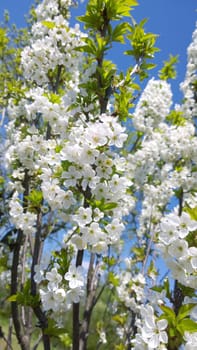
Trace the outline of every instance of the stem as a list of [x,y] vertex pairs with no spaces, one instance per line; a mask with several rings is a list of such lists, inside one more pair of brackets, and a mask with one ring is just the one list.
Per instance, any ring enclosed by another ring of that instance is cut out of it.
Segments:
[[[98,98],[100,107],[100,113],[102,114],[106,112],[108,102],[111,95],[113,91],[111,84],[107,87],[105,89],[104,94],[102,91],[104,87],[103,84],[102,80],[102,76],[100,72],[100,70],[98,70],[97,81],[98,79],[98,87],[100,91],[98,94]],[[110,20],[108,17],[106,5],[105,5],[102,12],[101,16],[102,16],[104,21],[102,26],[99,29],[99,33],[104,39],[107,35],[108,29],[110,21]],[[103,50],[99,57],[96,57],[98,69],[102,69],[104,57],[104,50]]]
[[151,216],[149,224],[148,232],[150,236],[150,237],[147,248],[146,253],[146,254],[142,268],[142,275],[146,274],[145,273],[145,271],[148,259],[151,249],[152,243],[153,243],[154,235],[155,234],[154,231],[154,229],[151,235],[152,221],[151,223],[152,217],[152,209],[151,211]]
[[95,254],[91,253],[90,261],[89,265],[87,281],[87,294],[85,307],[81,329],[80,335],[79,350],[86,350],[87,346],[87,343],[89,328],[91,316],[95,302],[94,304],[95,299],[96,289],[97,283],[95,283],[95,273],[94,268]]
[[[16,243],[14,244],[13,253],[12,265],[11,272],[11,285],[10,292],[11,290],[11,295],[16,295],[18,291],[18,268],[20,256],[21,247],[23,243],[24,237],[23,231],[19,229],[17,234]],[[28,337],[24,334],[20,320],[19,312],[18,307],[17,301],[13,301],[12,303],[11,301],[11,312],[17,339],[20,345],[22,350],[28,350],[29,348],[29,341]],[[23,202],[24,212],[26,212],[26,196],[28,195],[29,191],[29,178],[28,171],[29,170],[25,169],[23,184],[24,190]]]
[[[172,297],[173,303],[174,311],[176,315],[178,314],[179,310],[182,305],[184,299],[184,295],[182,290],[179,285],[178,280],[175,280],[174,284],[173,299]],[[181,186],[179,195],[178,200],[179,198],[179,209],[178,213],[179,217],[182,215],[183,205],[183,189]]]
[[[79,350],[79,346],[80,330],[80,320],[79,316],[80,310],[80,303],[73,303],[73,345],[72,349],[75,350]],[[76,267],[81,266],[82,264],[84,251],[82,250],[78,250],[76,261]]]
[[58,64],[57,73],[56,80],[54,85],[53,88],[53,92],[56,93],[58,92],[59,84],[62,70],[63,66],[59,65]]
[[[37,216],[37,223],[36,227],[37,227],[35,239],[34,249],[32,261],[31,272],[31,294],[32,296],[36,296],[37,292],[37,285],[34,279],[35,270],[35,266],[40,263],[41,256],[43,248],[42,233],[42,215],[41,211],[40,211]],[[33,310],[35,314],[39,321],[42,332],[42,337],[44,348],[44,350],[50,350],[50,339],[49,335],[45,334],[45,330],[48,326],[48,323],[47,318],[45,314],[42,310],[40,306],[41,305],[37,305],[33,307]]]

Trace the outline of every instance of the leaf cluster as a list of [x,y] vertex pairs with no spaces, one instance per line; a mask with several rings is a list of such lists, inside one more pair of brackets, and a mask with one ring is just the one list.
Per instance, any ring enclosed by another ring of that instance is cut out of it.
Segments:
[[152,33],[146,33],[144,27],[144,26],[147,21],[148,20],[144,19],[139,24],[135,24],[134,26],[129,25],[130,33],[127,37],[129,40],[132,47],[132,49],[130,50],[125,51],[125,54],[130,55],[132,55],[135,59],[137,63],[141,63],[144,60],[153,58],[155,52],[159,51],[159,49],[155,47],[155,43],[157,38],[157,35]]
[[174,79],[175,79],[177,74],[176,73],[175,64],[179,63],[178,62],[178,56],[176,56],[170,55],[169,60],[165,61],[164,60],[164,64],[162,68],[159,72],[159,78],[163,80]]
[[190,314],[192,310],[195,306],[195,304],[186,304],[182,306],[181,306],[177,315],[175,313],[170,307],[164,305],[160,305],[160,307],[163,312],[163,313],[160,317],[160,319],[166,319],[168,322],[168,327],[169,341],[168,345],[170,350],[174,350],[176,349],[182,344],[185,331],[186,332],[191,332],[189,333],[197,332],[197,322],[196,322],[190,318]]

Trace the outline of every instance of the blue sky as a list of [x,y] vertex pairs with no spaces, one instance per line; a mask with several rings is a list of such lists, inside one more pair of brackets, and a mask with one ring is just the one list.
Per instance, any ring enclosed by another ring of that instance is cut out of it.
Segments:
[[[180,103],[182,96],[179,90],[179,83],[183,80],[185,75],[186,61],[187,57],[186,52],[188,46],[191,41],[192,33],[195,27],[195,23],[197,19],[197,4],[196,0],[138,0],[139,6],[133,11],[133,15],[136,20],[139,21],[144,18],[148,18],[148,22],[146,25],[146,31],[150,31],[159,35],[157,42],[157,47],[159,47],[161,51],[156,54],[155,61],[157,67],[152,74],[156,76],[158,69],[162,67],[162,62],[168,58],[170,53],[174,55],[179,55],[179,62],[177,67],[178,73],[177,79],[172,84],[174,95],[174,100]],[[3,18],[4,9],[9,9],[11,21],[15,23],[19,26],[24,26],[25,24],[24,16],[27,12],[34,0],[0,0],[0,19]],[[121,70],[129,66],[130,62],[130,57],[124,56],[122,57],[118,52],[113,53],[116,61]],[[85,0],[83,4],[77,9],[73,10],[73,15],[76,16],[84,13],[87,0]]]

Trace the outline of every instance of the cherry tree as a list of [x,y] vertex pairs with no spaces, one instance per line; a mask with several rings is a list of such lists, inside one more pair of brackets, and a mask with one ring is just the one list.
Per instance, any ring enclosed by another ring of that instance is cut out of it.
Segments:
[[[70,23],[70,7],[75,3],[71,0],[44,0],[39,2],[32,11],[31,28],[19,52],[15,48],[9,49],[9,39],[6,30],[2,28],[3,39],[1,65],[5,68],[4,55],[17,57],[15,70],[10,84],[10,76],[5,77],[1,102],[8,119],[5,123],[6,139],[2,156],[4,164],[1,180],[2,207],[4,211],[3,225],[9,228],[1,243],[1,286],[6,283],[8,290],[6,301],[10,306],[10,315],[18,344],[22,350],[37,349],[42,342],[44,350],[49,350],[54,348],[79,350],[94,349],[170,349],[195,349],[197,337],[196,310],[197,268],[197,244],[196,240],[197,224],[196,166],[197,68],[197,29],[194,30],[192,41],[188,49],[188,62],[186,76],[181,86],[184,98],[183,103],[174,106],[169,79],[176,76],[174,65],[177,59],[172,56],[164,64],[157,77],[149,79],[149,71],[154,65],[156,35],[145,31],[146,19],[136,24],[133,15],[137,0],[88,0],[86,13],[78,18],[74,27]],[[122,73],[109,54],[115,43],[126,45],[124,53],[131,56],[131,66]],[[11,328],[8,336],[2,328],[1,335],[11,350],[13,338]],[[146,79],[146,87],[142,92],[140,83]]]

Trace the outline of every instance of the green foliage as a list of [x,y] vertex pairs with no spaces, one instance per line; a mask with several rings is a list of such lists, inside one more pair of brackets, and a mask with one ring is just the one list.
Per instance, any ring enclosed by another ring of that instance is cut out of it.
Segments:
[[57,327],[57,326],[54,320],[50,319],[49,319],[48,323],[48,327],[45,330],[45,334],[47,334],[51,336],[60,337],[58,336],[66,334],[66,330],[65,328],[61,328]]
[[105,202],[105,200],[103,199],[99,200],[93,200],[95,201],[91,202],[91,206],[94,208],[98,208],[102,211],[105,212],[103,211],[108,211],[113,209],[117,207],[117,203],[113,202]]
[[[157,35],[145,31],[146,20],[132,25],[123,17],[127,17],[132,20],[131,13],[132,7],[138,4],[136,0],[90,0],[87,5],[87,10],[85,16],[80,16],[79,20],[83,23],[88,32],[88,36],[84,38],[84,45],[77,49],[84,53],[84,72],[93,64],[97,65],[95,71],[87,82],[81,85],[85,93],[78,96],[76,104],[69,107],[74,110],[78,103],[84,106],[94,105],[95,111],[101,107],[99,114],[107,112],[107,104],[112,95],[114,99],[114,110],[111,115],[119,116],[120,121],[128,121],[129,113],[140,91],[140,87],[135,81],[135,76],[141,80],[148,78],[148,71],[154,68],[155,64],[149,61],[158,50],[155,46]],[[89,333],[92,344],[88,349],[95,349],[95,345],[101,332],[105,330],[109,338],[107,345],[100,344],[102,349],[109,349],[124,350],[127,346],[122,339],[115,339],[110,343],[111,338],[116,337],[115,327],[121,327],[126,329],[131,310],[126,309],[122,303],[114,317],[108,307],[109,301],[116,298],[115,288],[121,284],[118,275],[114,272],[119,260],[119,253],[114,256],[101,256],[97,254],[92,272],[95,280],[91,279],[91,272],[88,276],[91,288],[96,280],[96,270],[101,260],[107,288],[101,284],[93,301],[100,297],[97,305],[89,305],[95,308]],[[8,98],[13,97],[16,105],[24,94],[23,84],[24,80],[20,68],[20,57],[21,49],[28,41],[27,31],[15,31],[14,46],[8,30],[0,27],[0,61],[2,69],[0,84],[0,104],[5,108]],[[178,314],[169,306],[161,305],[162,314],[159,318],[168,320],[169,350],[176,350],[181,343],[185,331],[196,332],[196,322],[190,319],[190,314],[194,304],[187,304],[179,308]],[[61,104],[65,86],[69,88],[70,73],[62,66],[58,66],[48,71],[49,84],[49,92],[44,94],[52,104]],[[130,56],[135,63],[125,72],[118,75],[116,66],[112,61],[105,59],[114,42],[124,44],[128,40],[132,48],[124,53]],[[68,247],[65,241],[65,247],[52,253],[49,267],[58,266],[58,272],[63,277],[68,270],[75,254],[73,246]],[[29,278],[21,290],[9,297],[8,301],[27,307],[34,308],[40,304],[39,295],[31,296],[31,282]],[[47,314],[48,326],[45,330],[45,334],[54,337],[60,341],[64,347],[71,348],[73,339],[70,335],[70,323],[67,327],[58,328],[54,320],[50,319]],[[93,195],[86,198],[85,193],[79,184],[72,190],[80,193],[78,198],[83,198],[86,206],[90,205],[93,209],[98,208],[105,214],[110,215],[117,206],[116,202],[108,202],[103,199],[95,201]],[[24,202],[32,212],[39,213],[43,204],[43,196],[35,179],[31,179],[31,185]],[[142,266],[146,252],[146,242],[141,245],[137,244],[131,249],[132,263],[137,264],[132,271],[140,271],[139,266]],[[166,80],[170,78],[175,78],[176,74],[174,66],[178,58],[171,55],[169,61],[164,62],[164,66],[160,72],[160,78]],[[182,112],[172,111],[166,121],[177,127],[186,124]],[[170,290],[169,280],[165,279],[162,285],[151,288],[159,292],[166,291],[166,297],[172,302],[172,294]],[[133,150],[138,149],[143,138],[143,132],[132,132]],[[54,171],[54,178],[61,177],[63,171],[67,171],[72,163],[66,160],[62,162],[60,167]],[[148,261],[147,276],[156,275],[157,271],[152,260]],[[51,20],[41,22],[48,30],[52,30],[56,26]],[[185,208],[192,218],[197,220],[196,208]],[[43,227],[51,225],[51,221],[47,222],[50,212],[44,217]],[[62,223],[54,224],[53,234],[62,228]],[[78,228],[68,236],[68,240],[75,234],[84,235]],[[62,14],[66,17],[68,13],[59,0],[58,6],[62,8]],[[193,290],[185,292],[184,287],[180,289],[184,295],[195,295]],[[131,296],[136,296],[130,280],[126,286],[131,289]],[[55,152],[59,154],[63,146],[57,143]],[[181,200],[183,192],[178,189],[174,192]],[[180,159],[176,167],[177,172],[184,165]],[[27,135],[27,122],[22,130],[22,136]],[[19,125],[25,121],[19,117],[15,125]],[[4,185],[4,179],[0,178],[0,192]],[[3,265],[7,265],[7,259],[3,258],[0,261]],[[108,221],[105,217],[100,221],[103,226]],[[152,182],[154,177],[151,173],[147,181]],[[36,19],[36,12],[32,9],[32,18]],[[73,118],[80,118],[80,113],[76,113]],[[93,116],[84,113],[88,120]],[[196,81],[192,87],[196,93]],[[55,140],[56,135],[51,134],[51,139]],[[64,316],[70,318],[71,312]],[[72,126],[72,117],[68,124]],[[101,151],[107,150],[104,145]],[[32,189],[35,182],[37,187]],[[158,223],[153,219],[151,223]],[[69,284],[64,281],[64,286]]]
[[129,24],[122,22],[124,23],[121,23],[115,26],[113,30],[112,25],[110,28],[111,32],[110,33],[111,41],[115,42],[119,42],[123,44],[125,43],[124,35],[127,33],[128,25]]
[[64,333],[59,335],[59,338],[62,344],[67,348],[71,349],[72,347],[72,339],[70,335],[68,333],[64,332]]
[[160,317],[160,319],[166,319],[168,322],[169,346],[169,349],[175,350],[176,349],[182,344],[183,338],[185,332],[196,332],[197,330],[197,323],[194,321],[190,319],[190,314],[192,310],[195,306],[195,304],[186,304],[182,306],[181,306],[177,315],[175,313],[170,307],[164,305],[160,305],[161,311],[162,309],[163,313]]
[[132,246],[132,251],[135,255],[135,257],[138,261],[142,261],[144,259],[144,255],[145,251],[144,247],[140,247],[134,246],[133,248]]
[[177,316],[177,320],[178,322],[185,318],[189,316],[192,310],[196,305],[197,304],[192,304],[192,303],[190,304],[185,304],[180,307],[179,312]]
[[107,60],[103,60],[102,67],[97,67],[97,73],[99,76],[101,80],[101,85],[104,92],[105,90],[105,89],[112,85],[113,81],[113,78],[115,74],[116,70],[116,65],[111,62],[112,61]]
[[108,267],[109,268],[115,266],[116,262],[117,264],[117,259],[113,256],[109,257],[103,257],[103,261]]
[[114,321],[118,324],[122,326],[124,326],[124,325],[126,321],[126,315],[125,314],[123,315],[117,314],[112,317],[113,321]]
[[42,25],[46,27],[48,29],[55,29],[53,28],[57,25],[53,22],[49,21],[42,21]]
[[44,93],[43,95],[47,97],[50,102],[56,104],[60,104],[61,102],[61,96],[58,94],[54,93],[50,92],[52,93]]
[[146,33],[144,29],[144,26],[147,20],[146,19],[142,21],[137,25],[136,23],[134,26],[129,25],[130,32],[131,33],[126,36],[129,40],[132,47],[132,49],[130,50],[125,51],[125,54],[130,55],[132,55],[135,59],[137,63],[141,63],[142,61],[146,62],[147,59],[152,59],[155,53],[156,52],[160,50],[154,46],[156,41],[157,35],[152,33]]
[[177,329],[181,334],[183,336],[185,332],[191,332],[189,333],[197,332],[197,323],[194,321],[190,319],[184,319],[180,321],[177,325]]
[[61,276],[65,276],[63,275],[68,271],[70,263],[72,259],[73,253],[73,248],[71,247],[67,247],[65,248],[60,249],[62,250],[54,251],[53,254],[53,261],[54,263],[58,263],[59,267],[58,272],[59,274],[60,272]]
[[115,287],[117,287],[119,284],[119,279],[113,272],[109,272],[108,277],[108,282]]
[[129,112],[130,110],[134,105],[133,103],[136,97],[135,95],[135,91],[140,91],[140,86],[136,83],[134,81],[132,75],[133,75],[134,67],[130,67],[124,75],[121,71],[120,75],[115,77],[114,86],[115,93],[114,94],[115,101],[114,104],[114,113],[119,116],[120,120],[125,121],[126,121],[129,116],[130,116]]
[[40,299],[39,295],[32,296],[31,293],[31,282],[29,278],[24,285],[22,290],[17,293],[18,294],[12,295],[7,299],[7,301],[12,302],[16,302],[21,305],[25,306],[29,306],[33,308],[39,305],[40,301]]
[[172,110],[168,116],[166,117],[166,121],[172,124],[173,125],[180,126],[184,126],[186,122],[184,115],[182,111],[178,111]]
[[27,201],[28,199],[29,209],[30,210],[33,212],[37,212],[39,210],[43,200],[43,196],[42,191],[41,191],[34,189],[33,189],[28,196],[26,196]]
[[197,206],[193,208],[191,208],[187,205],[184,209],[190,216],[192,220],[193,220],[197,221]]
[[119,20],[123,17],[130,16],[131,6],[137,6],[138,4],[136,0],[118,0],[120,1],[114,0],[90,0],[87,5],[86,14],[77,18],[84,23],[86,29],[91,29],[101,31],[105,30],[106,24],[108,25],[110,21]]
[[[9,20],[9,13],[5,11],[4,20],[1,24],[0,31],[0,109],[6,108],[8,99],[11,97],[17,102],[23,96],[26,90],[23,86],[24,79],[22,73],[20,65],[21,57],[21,51],[24,46],[26,46],[29,41],[30,35],[28,28],[22,28],[18,29],[15,24],[10,25]],[[31,23],[31,14],[28,18]]]
[[126,350],[125,345],[126,344],[121,343],[115,346],[115,350]]
[[176,56],[170,55],[169,59],[168,61],[164,61],[164,64],[162,68],[159,72],[159,78],[163,80],[174,79],[176,78],[176,73],[175,64],[178,63],[178,56]]

